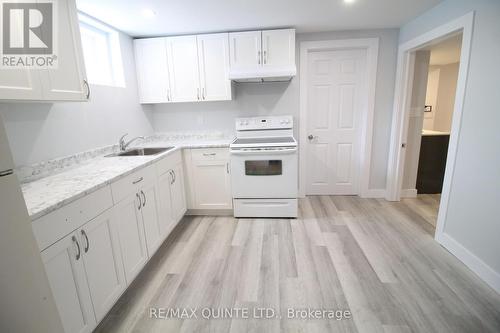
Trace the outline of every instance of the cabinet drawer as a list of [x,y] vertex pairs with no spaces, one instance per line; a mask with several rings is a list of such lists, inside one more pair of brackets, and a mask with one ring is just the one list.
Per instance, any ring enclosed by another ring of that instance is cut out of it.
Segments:
[[34,234],[41,251],[57,241],[108,209],[113,205],[110,186],[106,186],[53,212],[42,217],[32,222],[32,226]]
[[135,172],[111,184],[112,196],[115,204],[126,198],[129,194],[134,193],[138,190],[139,187],[147,183],[154,182],[156,179],[155,165],[151,165]]
[[227,148],[199,148],[197,149],[193,149],[191,150],[192,156],[192,160],[195,161],[202,161],[207,160],[205,161],[216,160],[229,160],[229,149]]
[[167,156],[156,163],[157,175],[160,176],[166,173],[170,170],[174,168],[176,164],[182,163],[182,157],[181,150],[178,150],[168,155]]

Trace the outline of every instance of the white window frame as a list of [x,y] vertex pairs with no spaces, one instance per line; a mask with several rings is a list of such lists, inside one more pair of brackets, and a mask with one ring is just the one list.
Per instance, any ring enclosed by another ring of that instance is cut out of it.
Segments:
[[78,17],[79,24],[84,24],[96,30],[107,34],[109,60],[111,76],[111,80],[110,84],[95,83],[91,81],[89,76],[89,83],[93,85],[109,86],[114,87],[120,87],[125,88],[125,83],[123,63],[121,53],[121,49],[118,31],[102,23],[83,13],[79,12]]

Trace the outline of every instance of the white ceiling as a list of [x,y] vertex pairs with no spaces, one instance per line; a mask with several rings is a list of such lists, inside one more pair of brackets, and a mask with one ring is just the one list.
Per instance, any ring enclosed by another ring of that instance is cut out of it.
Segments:
[[449,38],[437,44],[433,45],[428,48],[431,51],[430,56],[430,65],[445,65],[459,62],[460,58],[461,48],[462,34],[460,34]]
[[[264,28],[295,27],[298,32],[310,32],[336,30],[391,28],[399,27],[413,18],[436,5],[442,0],[356,0],[348,4],[341,0],[149,0],[77,0],[77,5],[80,10],[134,37],[184,34],[210,32],[246,30]],[[157,12],[153,18],[147,18],[142,14],[145,8]]]

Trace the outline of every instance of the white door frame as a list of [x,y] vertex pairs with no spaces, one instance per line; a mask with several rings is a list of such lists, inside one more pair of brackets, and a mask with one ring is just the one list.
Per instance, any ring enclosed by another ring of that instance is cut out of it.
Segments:
[[454,109],[452,119],[452,124],[445,173],[436,229],[435,238],[438,242],[443,233],[456,159],[456,155],[461,125],[462,115],[468,72],[474,16],[474,11],[438,27],[411,40],[399,46],[393,117],[391,133],[391,143],[389,157],[387,180],[386,199],[393,201],[400,201],[405,153],[402,144],[406,142],[410,97],[410,89],[413,79],[411,61],[413,52],[432,42],[438,41],[460,31],[463,35],[460,61]]
[[367,38],[365,39],[350,39],[319,41],[305,41],[300,43],[300,103],[299,136],[300,145],[299,148],[299,196],[304,198],[306,189],[306,183],[307,165],[305,156],[307,156],[307,117],[308,95],[307,83],[308,79],[308,57],[309,53],[317,51],[328,51],[358,49],[366,49],[367,53],[366,64],[366,99],[363,103],[361,129],[361,143],[359,175],[358,188],[358,192],[360,196],[365,197],[369,196],[369,181],[373,127],[373,119],[375,103],[376,80],[378,59],[379,38]]

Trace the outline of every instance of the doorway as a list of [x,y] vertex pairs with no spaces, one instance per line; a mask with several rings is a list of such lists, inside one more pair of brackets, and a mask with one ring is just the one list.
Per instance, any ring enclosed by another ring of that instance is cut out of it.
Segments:
[[[392,125],[390,154],[389,158],[387,182],[387,199],[393,201],[399,201],[403,193],[403,178],[407,159],[408,137],[409,133],[419,133],[418,129],[411,129],[409,125],[412,113],[412,108],[417,106],[412,103],[413,91],[413,85],[415,81],[415,64],[419,62],[418,52],[451,38],[461,34],[460,62],[458,68],[458,76],[456,82],[456,91],[452,115],[451,128],[445,164],[445,168],[436,226],[435,239],[448,248],[443,236],[443,231],[447,213],[448,201],[452,180],[459,135],[468,69],[471,44],[474,13],[471,12],[400,45],[398,55],[398,66],[397,71],[393,121]],[[422,128],[424,123],[422,118]]]
[[[439,203],[444,180],[449,142],[452,126],[453,113],[460,60],[462,33],[458,32],[441,41],[432,43],[413,52],[413,81],[411,87],[411,96],[406,143],[406,150],[401,193],[401,198],[417,198],[413,201],[431,200]],[[427,221],[436,227],[437,215],[430,217]]]
[[351,39],[301,43],[300,68],[300,156],[299,195],[364,195],[368,190],[368,177],[370,166],[371,146],[378,48],[378,39]]

